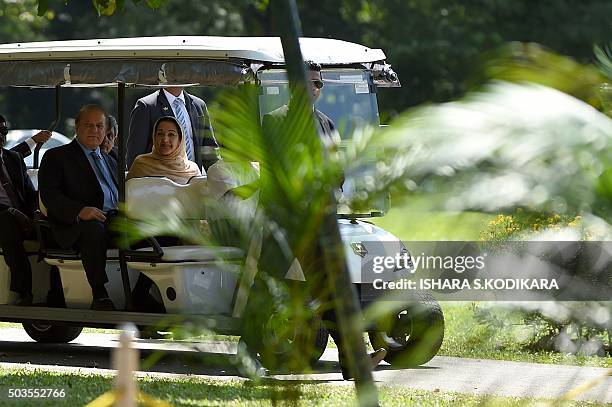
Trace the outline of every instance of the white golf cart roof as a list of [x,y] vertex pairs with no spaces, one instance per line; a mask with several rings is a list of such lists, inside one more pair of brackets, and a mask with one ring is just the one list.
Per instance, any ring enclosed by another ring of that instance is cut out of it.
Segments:
[[[218,37],[196,36],[167,36],[163,37],[146,37],[57,41],[5,44],[0,45],[0,86],[30,86],[34,87],[106,85],[116,83],[124,83],[128,85],[144,85],[197,84],[205,85],[234,84],[252,80],[256,71],[262,66],[284,65],[284,57],[281,42],[278,37]],[[325,66],[341,66],[360,65],[378,72],[388,73],[391,69],[385,62],[385,53],[379,49],[371,49],[362,45],[339,40],[319,38],[300,38],[303,59],[313,61]]]
[[[74,59],[103,58],[163,58],[170,57],[220,59],[239,59],[281,64],[285,61],[279,37],[229,37],[207,36],[167,36],[165,37],[143,37],[39,42],[7,44],[0,45],[0,61],[47,60],[59,59],[66,60]],[[316,38],[300,38],[300,45],[304,59],[323,64],[341,65],[385,61],[385,55],[381,49],[371,49],[362,45],[334,39]]]

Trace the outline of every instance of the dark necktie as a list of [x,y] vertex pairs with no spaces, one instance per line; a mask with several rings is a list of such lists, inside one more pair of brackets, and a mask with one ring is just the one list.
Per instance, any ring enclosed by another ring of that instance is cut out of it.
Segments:
[[3,158],[0,154],[0,182],[2,186],[6,192],[8,197],[11,202],[13,207],[17,208],[21,208],[21,201],[10,180],[7,176],[3,168],[4,164],[3,163]]

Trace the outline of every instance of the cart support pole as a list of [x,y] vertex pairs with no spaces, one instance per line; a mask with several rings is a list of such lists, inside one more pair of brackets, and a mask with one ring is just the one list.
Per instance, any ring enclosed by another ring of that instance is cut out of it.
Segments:
[[[117,110],[118,134],[118,171],[117,175],[120,211],[120,216],[124,216],[121,206],[125,201],[125,190],[126,148],[127,136],[125,114],[125,83],[118,83],[117,94],[118,105]],[[125,298],[126,299],[125,308],[128,312],[133,309],[130,284],[126,259],[124,250],[119,249],[119,255],[121,274]]]
[[[54,119],[50,125],[47,128],[48,131],[54,131],[58,124],[61,117],[61,85],[55,85],[55,114]],[[38,170],[39,166],[39,156],[40,150],[43,144],[44,143],[37,143],[34,149],[33,154],[33,168]]]
[[[378,406],[377,388],[374,384],[369,360],[359,323],[356,321],[361,321],[360,308],[355,291],[350,280],[345,255],[337,221],[335,197],[332,197],[332,206],[329,212],[325,217],[319,236],[324,253],[326,281],[336,288],[331,291],[336,293],[334,306],[337,314],[339,332],[342,337],[349,368],[354,377],[358,401],[361,406]],[[280,32],[286,66],[290,83],[297,84],[306,90],[306,73],[300,48],[299,39],[302,35],[297,6],[295,0],[280,0],[271,2],[272,12]],[[316,125],[313,114],[313,126]]]

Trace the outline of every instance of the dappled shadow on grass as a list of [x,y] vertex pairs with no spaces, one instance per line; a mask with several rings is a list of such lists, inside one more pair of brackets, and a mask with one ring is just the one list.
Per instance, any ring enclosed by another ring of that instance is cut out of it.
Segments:
[[[145,393],[156,398],[167,401],[176,406],[200,406],[251,403],[256,404],[273,402],[290,403],[297,400],[315,400],[318,396],[312,392],[303,392],[300,384],[260,383],[253,383],[248,381],[228,380],[199,380],[195,378],[185,379],[176,379],[143,378],[138,380],[139,388]],[[36,371],[26,372],[22,370],[9,373],[0,372],[0,381],[4,386],[24,388],[45,388],[64,389],[66,397],[51,399],[23,399],[18,402],[21,407],[34,406],[83,405],[93,400],[102,394],[110,390],[112,386],[112,378],[97,375],[56,373]]]
[[[0,346],[0,362],[20,364],[28,364],[50,366],[64,366],[107,369],[111,369],[110,358],[113,348],[109,346],[88,346],[84,344],[45,344],[30,342],[19,342],[3,341]],[[238,371],[233,366],[232,360],[233,355],[228,353],[198,352],[191,350],[179,350],[163,351],[147,349],[140,350],[141,370],[151,372],[182,374],[216,375],[217,376],[238,375]]]
[[[166,350],[140,349],[141,362],[139,370],[143,372],[216,376],[241,376],[240,371],[236,366],[234,345],[217,343],[214,352],[201,351],[198,343],[192,344],[158,340],[138,340],[137,344],[142,347],[151,346],[180,346],[180,349]],[[57,344],[46,344],[31,342],[0,341],[0,362],[53,366],[62,366],[107,369],[111,369],[110,356],[116,341],[111,340],[103,345],[88,344],[85,340],[81,343]],[[314,383],[321,381],[341,381],[340,368],[337,360],[319,360],[311,369],[295,370],[279,369],[269,372],[271,375],[288,376],[281,379],[290,381],[301,380]],[[381,363],[375,370],[405,370]],[[323,378],[293,377],[293,376],[328,374]],[[429,366],[410,367],[409,370],[434,369]]]

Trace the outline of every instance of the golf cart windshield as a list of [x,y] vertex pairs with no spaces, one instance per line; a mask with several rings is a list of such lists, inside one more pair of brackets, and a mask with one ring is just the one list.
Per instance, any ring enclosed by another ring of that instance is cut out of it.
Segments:
[[[361,69],[341,69],[336,68],[322,70],[322,75],[324,82],[324,87],[321,91],[321,95],[315,104],[316,108],[332,119],[336,126],[343,140],[350,139],[355,129],[366,125],[379,126],[379,119],[377,101],[371,72]],[[289,89],[287,76],[285,70],[275,69],[258,71],[257,76],[261,84],[260,108],[261,116],[287,103],[289,99]]]
[[[356,130],[365,126],[380,126],[375,85],[372,72],[363,68],[324,68],[321,73],[324,83],[320,96],[315,103],[316,108],[332,119],[341,136],[340,149],[346,148]],[[261,85],[260,95],[260,111],[261,117],[287,103],[289,99],[289,87],[286,71],[279,69],[264,69],[256,73]],[[342,202],[350,197],[355,182],[354,178],[346,177],[342,187],[343,196],[338,207],[338,214],[343,217],[362,217],[381,216],[389,209],[389,197],[382,198],[368,211],[357,214]],[[356,176],[361,177],[368,176],[369,168],[364,168],[362,173]],[[372,170],[376,163],[372,162]]]

